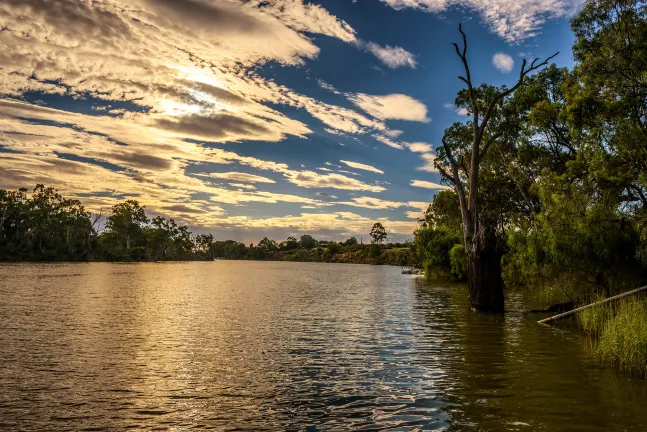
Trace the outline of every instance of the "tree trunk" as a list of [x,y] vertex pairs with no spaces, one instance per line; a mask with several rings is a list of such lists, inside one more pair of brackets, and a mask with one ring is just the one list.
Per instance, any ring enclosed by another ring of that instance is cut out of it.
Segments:
[[492,224],[487,218],[481,217],[474,235],[472,241],[466,242],[468,273],[468,282],[471,306],[476,310],[495,313],[503,313],[504,307],[503,282],[501,272],[501,261],[502,253]]

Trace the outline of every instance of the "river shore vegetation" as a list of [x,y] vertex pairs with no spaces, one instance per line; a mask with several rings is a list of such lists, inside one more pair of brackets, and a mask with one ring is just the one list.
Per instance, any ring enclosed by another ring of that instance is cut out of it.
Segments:
[[411,252],[409,243],[385,243],[387,232],[381,223],[374,224],[370,234],[371,244],[360,244],[354,236],[342,242],[318,240],[307,234],[291,237],[281,242],[265,238],[256,244],[247,245],[233,240],[216,240],[212,234],[193,234],[188,228],[162,216],[148,217],[145,207],[136,201],[130,200],[114,205],[104,220],[98,215],[93,215],[85,209],[80,201],[63,197],[56,189],[39,184],[31,192],[24,188],[17,191],[0,190],[0,260],[7,261],[144,261],[228,259],[239,260],[266,260],[376,264],[412,266]]
[[[465,260],[465,215],[459,211],[461,195],[473,192],[473,149],[477,150],[478,199],[470,204],[479,207],[480,229],[493,235],[494,245],[486,252],[500,264],[500,276],[506,287],[523,287],[543,306],[559,303],[581,305],[647,284],[647,5],[641,1],[589,0],[572,20],[575,42],[573,48],[574,67],[569,69],[551,65],[526,78],[523,85],[497,102],[482,138],[483,145],[474,147],[473,130],[492,100],[507,89],[485,85],[469,87],[457,95],[456,106],[475,118],[471,121],[455,124],[446,129],[435,165],[445,182],[458,192],[445,191],[436,195],[415,234],[414,250],[428,278],[469,279]],[[647,301],[643,295],[591,309],[577,315],[582,331],[591,335],[593,349],[601,362],[643,375],[647,374]]]

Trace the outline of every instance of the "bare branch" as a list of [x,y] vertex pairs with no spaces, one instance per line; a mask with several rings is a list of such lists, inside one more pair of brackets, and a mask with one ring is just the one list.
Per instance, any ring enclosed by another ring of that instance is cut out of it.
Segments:
[[466,56],[467,50],[467,38],[465,33],[462,28],[462,24],[459,24],[459,32],[461,33],[463,41],[463,48],[462,53],[457,43],[451,43],[455,48],[457,54],[460,58],[463,64],[465,71],[465,77],[459,75],[459,79],[460,79],[467,84],[468,90],[468,95],[472,106],[474,126],[475,130],[478,126],[478,108],[476,99],[474,94],[469,67]]
[[531,62],[530,67],[526,69],[527,62],[524,58],[520,72],[519,78],[516,84],[510,88],[498,94],[490,103],[483,119],[478,133],[483,134],[490,118],[497,104],[503,99],[512,93],[522,85],[524,84],[525,79],[528,74],[548,64],[547,63],[560,53],[557,51],[556,53],[548,57],[542,62],[537,64],[538,58],[536,58]]

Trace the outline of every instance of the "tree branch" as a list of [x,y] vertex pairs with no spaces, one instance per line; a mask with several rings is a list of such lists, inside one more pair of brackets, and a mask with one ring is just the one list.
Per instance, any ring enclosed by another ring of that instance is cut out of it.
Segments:
[[481,159],[484,158],[490,145],[503,135],[503,132],[499,132],[489,137],[488,141],[485,144],[481,152],[480,157]]
[[468,95],[472,106],[474,126],[475,130],[478,126],[478,108],[476,99],[474,94],[469,67],[466,56],[467,50],[467,38],[465,33],[462,28],[462,22],[459,26],[459,32],[461,33],[463,42],[463,48],[462,53],[457,43],[451,43],[455,48],[457,54],[461,60],[464,66],[465,72],[465,77],[459,75],[459,79],[460,79],[467,84],[468,88]]
[[480,126],[479,133],[483,134],[490,118],[496,106],[504,98],[511,94],[523,84],[527,75],[532,72],[548,64],[548,62],[558,55],[559,51],[548,57],[542,63],[536,63],[540,58],[535,58],[526,70],[527,60],[523,59],[518,81],[514,86],[498,94],[489,104]]

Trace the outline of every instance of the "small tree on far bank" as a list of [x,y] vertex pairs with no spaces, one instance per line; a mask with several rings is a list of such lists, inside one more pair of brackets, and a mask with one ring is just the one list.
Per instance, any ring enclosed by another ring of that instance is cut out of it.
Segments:
[[304,249],[311,249],[315,247],[316,247],[316,240],[310,235],[305,234],[307,235],[302,235],[300,238],[300,247]]
[[387,236],[387,233],[383,225],[379,222],[378,222],[373,225],[373,226],[370,232],[370,235],[372,239],[372,243],[375,244],[379,244],[386,240]]

